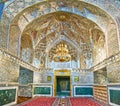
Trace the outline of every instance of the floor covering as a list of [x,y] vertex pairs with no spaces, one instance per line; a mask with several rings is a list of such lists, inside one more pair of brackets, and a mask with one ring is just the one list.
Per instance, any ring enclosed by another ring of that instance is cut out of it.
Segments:
[[92,98],[87,98],[85,97],[81,98],[75,97],[77,98],[73,97],[74,98],[70,97],[71,98],[67,97],[63,98],[57,97],[36,97],[20,104],[16,105],[17,106],[106,106],[108,105],[100,104],[102,103],[96,101]]

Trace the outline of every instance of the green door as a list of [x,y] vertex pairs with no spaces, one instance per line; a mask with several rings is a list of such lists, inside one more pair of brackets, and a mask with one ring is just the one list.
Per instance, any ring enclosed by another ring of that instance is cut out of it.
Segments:
[[57,87],[56,85],[57,93],[56,92],[57,95],[55,96],[70,96],[70,77],[66,76],[58,76],[56,77],[57,83]]

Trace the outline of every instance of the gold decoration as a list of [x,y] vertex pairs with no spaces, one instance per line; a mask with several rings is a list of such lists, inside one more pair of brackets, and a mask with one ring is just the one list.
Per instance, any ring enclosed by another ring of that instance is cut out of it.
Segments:
[[66,44],[62,43],[58,45],[56,51],[56,53],[53,58],[55,62],[67,62],[71,60],[71,56],[68,52],[68,49]]
[[47,81],[51,81],[51,76],[47,76]]
[[74,82],[79,82],[79,76],[74,76]]
[[67,85],[68,85],[67,81],[62,81],[61,80],[60,85],[62,91],[67,91]]
[[64,22],[69,20],[70,18],[70,14],[62,12],[57,12],[55,15],[56,20],[59,21]]
[[44,67],[44,59],[42,58],[41,57],[40,68]]

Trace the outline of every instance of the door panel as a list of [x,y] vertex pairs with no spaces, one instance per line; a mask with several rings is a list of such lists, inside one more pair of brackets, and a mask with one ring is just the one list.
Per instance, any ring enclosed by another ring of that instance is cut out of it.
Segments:
[[68,77],[64,76],[57,76],[56,79],[57,84],[55,85],[57,85],[56,88],[56,95],[59,96],[70,96],[70,77],[66,76]]

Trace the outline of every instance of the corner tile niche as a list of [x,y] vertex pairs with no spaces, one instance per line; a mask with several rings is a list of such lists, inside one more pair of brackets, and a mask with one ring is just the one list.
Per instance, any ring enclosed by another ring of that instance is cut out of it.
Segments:
[[19,88],[18,96],[28,97],[32,97],[32,84],[30,83],[33,83],[33,71],[30,70],[22,67],[20,67],[19,80],[19,85],[20,83]]

